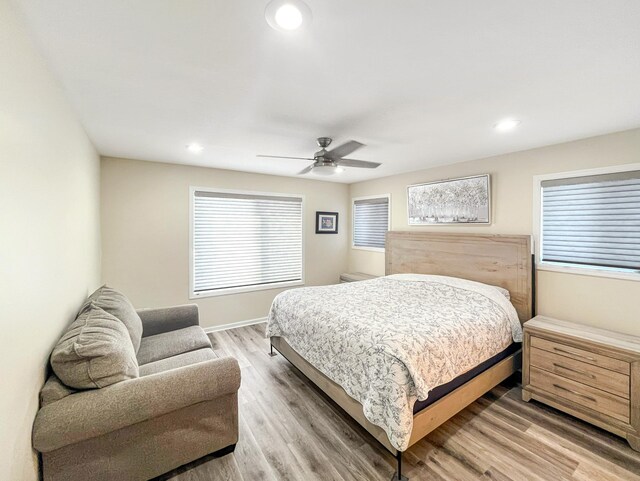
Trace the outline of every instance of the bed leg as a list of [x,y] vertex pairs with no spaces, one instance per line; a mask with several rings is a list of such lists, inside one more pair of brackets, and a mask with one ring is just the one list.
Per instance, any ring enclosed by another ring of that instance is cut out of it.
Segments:
[[397,470],[394,474],[391,479],[391,481],[408,481],[407,477],[402,475],[402,453],[401,451],[397,451],[396,455],[397,465]]
[[273,346],[274,345],[270,344],[270,353],[268,355],[271,357],[273,357],[277,355],[277,353],[275,353],[273,349]]

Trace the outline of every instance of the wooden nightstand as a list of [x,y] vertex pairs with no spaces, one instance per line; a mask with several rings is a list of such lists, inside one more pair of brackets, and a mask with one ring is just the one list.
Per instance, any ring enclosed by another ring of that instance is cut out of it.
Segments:
[[524,401],[535,399],[625,438],[634,450],[640,451],[640,337],[620,334],[601,329],[544,317],[538,316],[524,324],[523,387],[522,395]]
[[341,274],[340,279],[340,283],[350,282],[354,282],[373,279],[379,276],[362,273],[356,272],[358,273],[345,273]]

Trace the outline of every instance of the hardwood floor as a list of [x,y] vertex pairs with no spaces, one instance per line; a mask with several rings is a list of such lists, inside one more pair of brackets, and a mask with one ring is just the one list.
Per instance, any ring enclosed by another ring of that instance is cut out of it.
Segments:
[[[389,481],[395,469],[395,459],[365,431],[312,384],[280,355],[272,358],[267,355],[269,343],[264,337],[264,324],[209,334],[217,354],[236,356],[242,369],[242,385],[239,398],[240,438],[234,453],[221,458],[204,458],[165,475],[158,479],[181,481],[214,480],[242,481],[319,480],[325,481],[374,480]],[[411,481],[527,480],[625,481],[640,480],[640,454],[632,450],[624,440],[536,402],[525,403],[520,399],[520,386],[499,386],[481,398],[410,449],[404,454],[403,471]]]

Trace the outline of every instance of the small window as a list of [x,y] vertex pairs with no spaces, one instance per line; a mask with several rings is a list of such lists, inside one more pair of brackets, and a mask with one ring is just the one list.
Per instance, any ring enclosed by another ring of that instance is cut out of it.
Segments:
[[353,199],[353,247],[357,248],[383,251],[385,247],[385,240],[386,234],[389,229],[390,219],[390,195],[386,195],[358,198]]
[[218,191],[202,189],[192,189],[192,252],[191,297],[207,296],[303,284],[303,200],[301,196],[230,191]]
[[541,259],[543,263],[555,263],[560,265],[632,272],[640,271],[640,170],[614,173],[545,180],[541,181]]

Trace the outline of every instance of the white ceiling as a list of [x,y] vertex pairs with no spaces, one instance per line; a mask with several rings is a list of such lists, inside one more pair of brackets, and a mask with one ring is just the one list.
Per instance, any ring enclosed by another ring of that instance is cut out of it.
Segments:
[[[314,18],[306,31],[285,34],[269,28],[264,17],[265,0],[15,0],[50,66],[59,79],[100,154],[290,176],[307,165],[304,161],[255,158],[257,153],[308,157],[316,150],[315,137],[334,136],[336,145],[351,138],[367,144],[352,157],[384,163],[378,170],[351,169],[329,180],[351,182],[540,146],[640,126],[640,0],[446,0],[307,0]],[[515,132],[500,134],[491,127],[505,116],[523,120]],[[205,146],[205,151],[197,156],[185,150],[185,144],[196,141]]]

